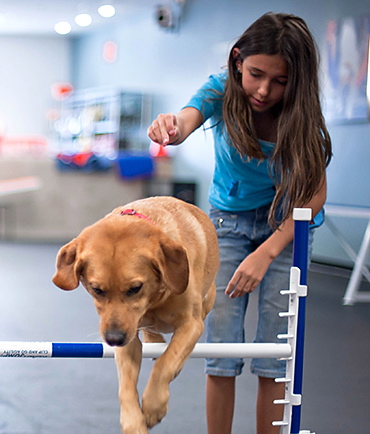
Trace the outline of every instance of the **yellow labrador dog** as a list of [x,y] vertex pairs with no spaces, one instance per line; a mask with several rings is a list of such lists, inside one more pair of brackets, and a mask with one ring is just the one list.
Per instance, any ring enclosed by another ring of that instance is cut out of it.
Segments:
[[[83,230],[79,236],[61,248],[58,254],[53,282],[63,290],[73,290],[81,283],[92,296],[100,319],[100,331],[103,338],[109,345],[116,346],[116,359],[119,381],[119,393],[121,408],[121,426],[124,434],[144,434],[164,417],[167,411],[169,396],[169,383],[178,375],[204,329],[203,320],[213,305],[215,294],[214,280],[219,264],[217,239],[214,227],[205,213],[196,207],[171,197],[154,197],[136,201],[114,210],[104,218]],[[142,398],[141,406],[136,388],[142,357],[142,345],[138,335],[142,329],[144,342],[165,342],[161,333],[173,333],[166,351],[156,360]]]

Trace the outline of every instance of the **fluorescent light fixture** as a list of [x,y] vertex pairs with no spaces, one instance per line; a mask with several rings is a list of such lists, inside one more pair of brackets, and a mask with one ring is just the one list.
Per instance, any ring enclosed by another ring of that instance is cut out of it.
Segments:
[[76,24],[82,27],[86,27],[90,25],[92,22],[92,18],[89,14],[85,13],[79,13],[75,18],[75,20]]
[[68,22],[64,21],[62,21],[57,23],[56,23],[54,27],[55,32],[61,35],[65,35],[71,32],[71,26]]
[[103,4],[105,5],[101,5],[98,9],[98,12],[102,17],[107,18],[113,17],[115,14],[115,8],[113,5],[109,4]]

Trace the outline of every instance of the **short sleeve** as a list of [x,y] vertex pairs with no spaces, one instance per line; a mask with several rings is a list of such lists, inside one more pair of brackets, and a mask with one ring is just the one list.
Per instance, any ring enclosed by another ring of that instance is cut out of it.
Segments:
[[188,107],[196,108],[203,116],[203,122],[214,116],[220,117],[222,114],[222,106],[225,88],[225,84],[227,76],[225,73],[215,75],[211,75],[206,83],[192,96],[190,100],[183,108]]

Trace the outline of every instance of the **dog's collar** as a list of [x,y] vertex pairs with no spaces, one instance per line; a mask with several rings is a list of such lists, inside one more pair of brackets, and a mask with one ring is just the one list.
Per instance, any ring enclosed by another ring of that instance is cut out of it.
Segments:
[[137,212],[136,210],[132,209],[127,209],[120,212],[120,215],[133,215],[135,216],[146,220],[153,224],[154,224],[148,217],[142,214]]

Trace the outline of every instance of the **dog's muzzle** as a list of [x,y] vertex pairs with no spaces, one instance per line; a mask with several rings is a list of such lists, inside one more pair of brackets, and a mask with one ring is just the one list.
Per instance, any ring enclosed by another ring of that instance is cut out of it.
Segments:
[[109,330],[105,333],[104,338],[108,345],[113,346],[121,346],[125,345],[127,336],[125,332],[118,330]]

